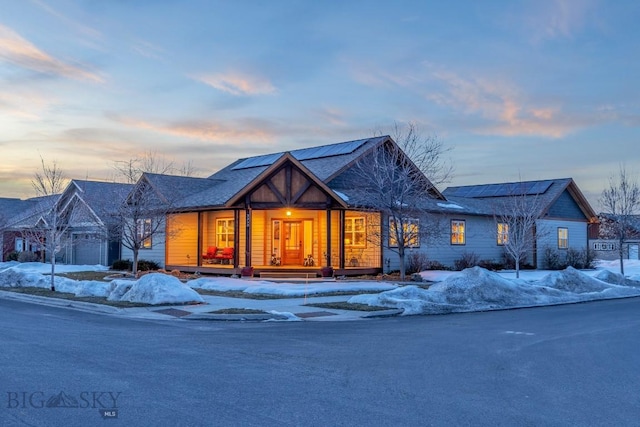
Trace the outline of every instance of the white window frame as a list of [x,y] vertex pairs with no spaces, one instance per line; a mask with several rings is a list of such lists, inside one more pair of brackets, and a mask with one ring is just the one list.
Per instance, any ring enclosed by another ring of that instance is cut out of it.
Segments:
[[466,245],[466,220],[451,220],[450,237],[450,244],[456,246],[461,246]]
[[232,218],[217,218],[216,221],[216,244],[218,248],[234,247],[235,224],[235,220]]
[[[138,238],[141,242],[140,249],[152,249],[153,245],[151,233],[152,227],[152,218],[145,218],[143,219],[137,219],[137,228]],[[149,236],[145,238],[144,236]]]
[[[409,218],[403,224],[406,229],[410,228],[414,228],[416,230],[408,231],[404,234],[413,233],[413,237],[411,237],[410,242],[404,247],[415,248],[420,248],[419,229],[419,219],[413,218]],[[396,219],[389,217],[389,247],[398,247],[398,243],[396,237],[395,229],[396,225]]]
[[558,249],[568,249],[569,247],[569,229],[566,227],[558,227],[557,231]]
[[499,222],[498,224],[497,222],[497,245],[500,246],[505,246],[509,241],[509,224],[503,222]]
[[351,216],[345,218],[345,230],[344,235],[345,247],[352,248],[366,248],[366,220],[364,216]]

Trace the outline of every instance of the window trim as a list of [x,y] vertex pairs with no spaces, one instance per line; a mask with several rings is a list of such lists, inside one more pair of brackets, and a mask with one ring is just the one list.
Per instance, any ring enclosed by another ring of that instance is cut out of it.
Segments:
[[[152,229],[152,218],[139,218],[137,222],[138,240],[141,240],[140,249],[148,250],[153,248],[153,242],[151,233]],[[142,240],[145,235],[149,236]]]
[[[234,242],[235,236],[235,221],[233,217],[224,217],[220,218],[216,218],[215,239],[217,248],[233,247],[235,246]],[[226,223],[226,232],[220,232],[220,223]],[[220,237],[224,235],[226,238],[226,244],[222,245]],[[229,223],[233,224],[230,228]]]
[[[345,247],[352,248],[366,248],[367,239],[366,216],[349,216],[345,218],[344,235]],[[354,237],[358,234],[362,234],[362,243],[354,244],[356,240]],[[355,226],[357,220],[362,220],[362,230],[358,231]],[[351,231],[348,231],[347,223],[350,222],[351,224]],[[350,243],[346,243],[349,238]]]
[[[462,246],[466,245],[466,220],[455,219],[451,219],[450,224],[450,245],[455,246]],[[462,225],[462,232],[458,231],[454,232],[454,225]],[[454,241],[454,236],[462,236],[461,243],[459,238]]]
[[[410,240],[414,242],[412,245],[410,241],[410,243],[404,247],[409,248],[420,248],[420,222],[418,218],[408,218],[406,222],[407,227],[412,226],[418,227],[417,228],[415,236]],[[388,242],[390,249],[391,247],[395,248],[399,247],[398,243],[395,237],[395,233],[392,233],[392,229],[396,227],[396,220],[392,217],[388,217],[388,231],[389,235]]]
[[[568,227],[557,227],[557,245],[559,250],[565,250],[569,248],[569,231]],[[564,232],[565,235],[563,239],[561,236],[561,231],[565,231]]]
[[509,224],[504,222],[498,222],[497,225],[497,239],[496,241],[498,246],[504,246],[508,244],[509,240]]

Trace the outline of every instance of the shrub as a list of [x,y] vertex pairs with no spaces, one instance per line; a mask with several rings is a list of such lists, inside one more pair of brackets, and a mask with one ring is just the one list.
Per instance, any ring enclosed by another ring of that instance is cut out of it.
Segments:
[[593,268],[594,256],[594,252],[587,248],[582,249],[580,250],[572,248],[568,248],[566,256],[566,264],[573,267],[578,269],[582,269]]
[[405,266],[406,274],[410,275],[414,273],[418,273],[427,269],[429,264],[429,259],[428,261],[427,255],[421,252],[412,252],[406,256],[405,261]]
[[24,251],[19,253],[17,261],[22,262],[36,262],[40,261],[40,257],[37,253],[28,251]]
[[132,268],[132,262],[129,260],[120,259],[113,262],[111,269],[115,270],[124,271],[130,271]]
[[505,269],[505,267],[504,263],[495,261],[493,260],[480,260],[479,264],[477,265],[481,267],[488,270],[495,271]]
[[138,271],[147,271],[158,270],[161,268],[160,267],[156,262],[148,260],[138,260]]
[[479,265],[480,261],[478,255],[472,252],[464,252],[459,259],[454,261],[454,266],[456,270],[461,270]]
[[547,269],[554,270],[560,270],[566,268],[566,261],[557,249],[548,246],[544,248],[543,255],[543,264]]
[[11,251],[7,256],[7,261],[18,261],[20,252],[15,251]]

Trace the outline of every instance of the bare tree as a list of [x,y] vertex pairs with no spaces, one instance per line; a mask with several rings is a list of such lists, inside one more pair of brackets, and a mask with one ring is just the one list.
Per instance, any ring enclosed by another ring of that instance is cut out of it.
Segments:
[[[405,256],[408,250],[419,246],[440,233],[442,229],[439,225],[440,216],[434,212],[434,204],[428,200],[440,194],[424,172],[437,172],[433,175],[438,182],[449,179],[453,170],[442,157],[448,150],[434,137],[421,135],[414,124],[409,124],[405,132],[397,142],[387,141],[376,150],[358,160],[352,169],[361,185],[356,191],[355,204],[361,208],[382,213],[382,224],[369,228],[367,237],[371,242],[387,248],[398,255],[401,280],[405,280],[406,272]],[[402,129],[396,125],[396,131]]]
[[547,231],[536,228],[543,205],[539,195],[528,195],[516,190],[500,202],[494,204],[494,217],[496,225],[497,239],[499,244],[503,245],[505,252],[515,263],[516,279],[520,274],[520,265],[533,250],[536,239],[542,237]]
[[195,169],[191,161],[183,163],[180,167],[176,167],[175,162],[153,151],[148,151],[140,156],[122,161],[115,161],[113,167],[117,175],[127,183],[136,183],[143,173],[166,174],[176,174],[182,176],[195,176]]
[[175,201],[180,197],[180,186],[188,187],[188,183],[181,182],[190,178],[173,176],[169,177],[156,174],[145,173],[137,182],[126,199],[112,215],[112,234],[120,236],[122,246],[132,251],[133,258],[132,265],[132,273],[137,275],[140,250],[150,247],[180,231],[177,227],[168,231],[166,225],[171,221],[174,209]]
[[618,252],[620,263],[620,272],[624,275],[624,259],[623,244],[636,225],[637,218],[636,216],[640,211],[640,187],[636,178],[631,177],[627,171],[625,166],[621,165],[617,176],[612,175],[609,179],[609,186],[603,190],[600,201],[602,207],[605,211],[605,215],[609,220],[605,227],[601,228],[602,237],[617,239],[618,247]]
[[50,289],[55,292],[55,276],[56,254],[61,250],[63,242],[66,238],[69,225],[69,217],[72,213],[75,199],[65,201],[61,203],[57,198],[64,188],[68,180],[55,161],[48,166],[41,156],[41,170],[36,172],[32,181],[32,185],[38,196],[43,197],[34,228],[25,231],[28,239],[40,245],[49,256],[51,267],[51,278]]

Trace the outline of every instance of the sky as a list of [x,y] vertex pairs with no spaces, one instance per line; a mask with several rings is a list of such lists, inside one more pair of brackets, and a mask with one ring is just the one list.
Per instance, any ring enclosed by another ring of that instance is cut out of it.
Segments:
[[415,122],[424,135],[438,138],[446,146],[456,172],[447,186],[572,177],[597,210],[599,194],[622,165],[633,174],[640,171],[640,72],[639,2],[632,0],[590,0],[380,1],[108,0],[0,0],[0,197],[34,197],[30,181],[42,162],[57,164],[69,178],[114,180],[116,163],[151,153],[181,166],[189,163],[199,176],[207,176],[239,158],[391,133],[394,123]]

